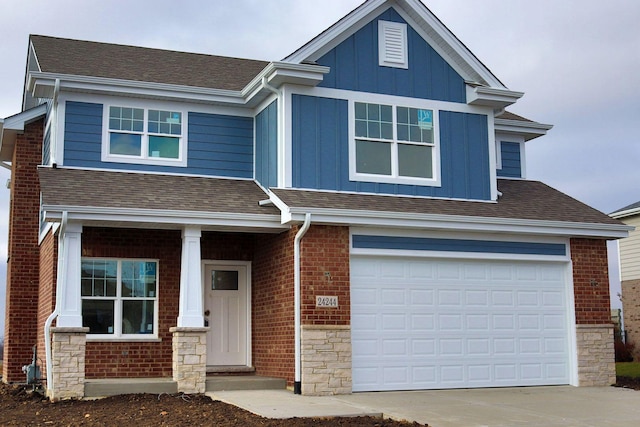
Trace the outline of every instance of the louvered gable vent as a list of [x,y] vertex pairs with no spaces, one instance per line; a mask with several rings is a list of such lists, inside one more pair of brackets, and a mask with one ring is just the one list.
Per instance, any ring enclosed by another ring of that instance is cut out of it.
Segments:
[[407,25],[403,23],[399,23],[386,21],[379,21],[379,65],[384,66],[402,68],[408,68],[407,47]]

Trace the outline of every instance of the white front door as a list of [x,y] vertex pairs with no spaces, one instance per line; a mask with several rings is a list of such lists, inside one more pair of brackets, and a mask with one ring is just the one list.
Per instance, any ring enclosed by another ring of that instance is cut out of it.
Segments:
[[214,366],[249,366],[248,349],[249,329],[249,263],[221,262],[205,264],[204,269],[205,303],[205,324],[210,327],[207,338],[207,365]]

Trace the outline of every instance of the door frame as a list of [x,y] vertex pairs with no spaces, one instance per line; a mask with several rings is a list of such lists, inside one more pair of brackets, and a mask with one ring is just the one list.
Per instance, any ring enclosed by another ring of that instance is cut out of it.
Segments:
[[[246,267],[246,322],[246,345],[245,366],[250,367],[252,366],[252,327],[251,320],[252,308],[251,303],[252,297],[251,282],[251,261],[225,260],[201,260],[202,281],[203,315],[205,310],[207,285],[206,268],[213,266],[221,266]],[[208,335],[206,339],[210,339]]]

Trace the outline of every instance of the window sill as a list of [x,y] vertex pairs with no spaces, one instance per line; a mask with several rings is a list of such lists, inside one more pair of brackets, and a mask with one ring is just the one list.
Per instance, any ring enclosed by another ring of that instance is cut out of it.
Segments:
[[364,174],[350,174],[350,181],[359,182],[365,182],[385,184],[395,184],[410,185],[430,187],[441,187],[441,179],[425,178],[395,177],[382,175]]

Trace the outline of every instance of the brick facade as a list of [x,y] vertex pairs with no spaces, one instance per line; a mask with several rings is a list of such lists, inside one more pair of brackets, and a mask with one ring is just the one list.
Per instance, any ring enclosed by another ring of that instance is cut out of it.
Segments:
[[640,280],[636,279],[637,280],[626,280],[621,282],[622,296],[622,300],[624,316],[624,326],[627,336],[626,335],[627,342],[635,345],[634,352],[634,360],[640,360]]
[[573,264],[573,276],[576,320],[576,324],[607,324],[611,323],[608,265],[606,241],[595,239],[579,239],[573,238],[570,242],[571,256]]
[[591,239],[575,239],[570,240],[571,255],[573,266],[573,277],[576,324],[576,339],[578,358],[578,384],[586,386],[607,386],[615,382],[615,361],[613,343],[613,325],[611,321],[607,251],[605,240]]
[[12,160],[11,197],[9,216],[8,262],[7,266],[4,347],[3,369],[2,376],[4,382],[25,382],[25,374],[21,371],[22,366],[31,363],[33,347],[37,341],[39,263],[39,210],[40,190],[36,167],[41,163],[44,120],[38,120],[25,126],[25,133],[17,136]]
[[253,363],[257,374],[285,378],[289,387],[294,385],[294,263],[293,243],[297,228],[280,234],[258,236],[256,240],[256,251],[252,266],[253,281],[252,286],[252,341]]
[[44,327],[46,321],[55,308],[57,273],[58,239],[50,229],[40,244],[40,282],[38,300],[38,319],[37,323],[38,327],[37,333],[38,349],[38,355],[43,361],[41,368],[43,377],[46,377],[46,363],[44,363],[46,354],[45,350]]

